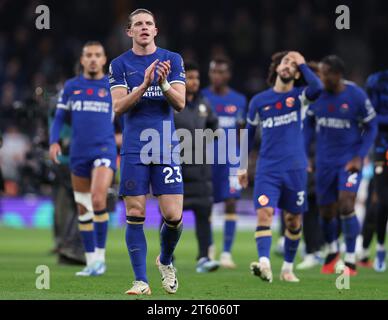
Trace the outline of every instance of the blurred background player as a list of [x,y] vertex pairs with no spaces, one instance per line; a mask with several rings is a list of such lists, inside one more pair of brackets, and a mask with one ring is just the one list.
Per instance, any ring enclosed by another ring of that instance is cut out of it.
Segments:
[[374,147],[364,162],[364,165],[362,173],[363,179],[368,180],[367,195],[365,201],[365,213],[362,225],[361,235],[362,243],[356,243],[356,249],[357,265],[362,267],[369,268],[373,268],[373,263],[370,258],[370,246],[376,231],[377,214],[379,207],[375,180],[376,174],[374,173],[375,167],[372,158],[373,160]]
[[[237,135],[240,129],[244,127],[245,123],[247,103],[246,98],[244,95],[229,87],[229,82],[231,78],[231,62],[225,58],[216,58],[211,61],[209,67],[209,74],[210,86],[202,90],[202,94],[210,101],[211,105],[219,120],[219,128],[224,129],[226,136],[226,149],[222,148],[220,143],[216,139],[214,150],[214,164],[212,169],[214,201],[215,203],[224,202],[225,220],[224,224],[223,247],[223,251],[220,257],[220,263],[222,267],[229,268],[234,268],[236,267],[231,254],[233,242],[235,237],[237,217],[236,212],[236,201],[240,196],[241,187],[238,181],[236,174],[231,172],[231,168],[238,168],[240,164],[231,164],[226,155],[226,163],[223,164],[218,161],[218,148],[228,156],[228,144],[230,143],[227,137],[229,129],[237,130]],[[237,144],[239,140],[238,134],[237,136]],[[215,250],[214,246],[211,251]]]
[[[255,236],[259,258],[259,262],[252,262],[250,267],[253,274],[265,281],[272,282],[273,278],[270,261],[270,251],[272,239],[271,227],[274,211],[277,207],[284,210],[285,228],[284,260],[281,270],[280,279],[289,282],[300,282],[293,272],[293,264],[302,233],[302,214],[306,211],[307,166],[302,129],[302,123],[304,110],[309,101],[314,101],[321,93],[322,85],[319,79],[308,67],[303,56],[299,52],[288,51],[273,54],[269,74],[268,81],[273,87],[254,96],[250,102],[247,120],[247,126],[248,150],[242,150],[242,167],[239,171],[240,182],[243,187],[247,187],[248,181],[246,157],[252,147],[256,127],[260,124],[262,131],[262,139],[259,157],[256,168],[254,192],[253,198],[258,220]],[[296,87],[294,83],[302,77],[307,83],[308,87]]]
[[[318,265],[322,264],[321,252],[319,251],[324,247],[324,242],[320,225],[320,219],[315,190],[314,163],[314,155],[315,145],[311,144],[306,150],[308,158],[308,180],[307,191],[308,211],[303,216],[303,237],[304,243],[303,261],[296,266],[296,270],[302,270],[309,269]],[[312,61],[307,63],[311,70],[318,74],[318,63],[313,61]]]
[[[151,185],[153,194],[157,197],[164,221],[161,231],[161,252],[157,259],[158,268],[161,275],[163,288],[169,293],[175,293],[178,288],[178,282],[172,260],[173,253],[181,235],[182,229],[183,184],[178,153],[175,148],[178,143],[170,134],[163,136],[163,126],[167,124],[174,133],[173,111],[182,111],[185,106],[185,73],[183,61],[179,54],[157,47],[155,43],[155,38],[158,32],[153,14],[145,9],[137,9],[129,15],[127,34],[133,41],[132,48],[113,60],[110,66],[110,85],[115,113],[124,118],[123,139],[121,151],[121,166],[120,195],[124,197],[127,219],[126,242],[135,277],[133,285],[126,293],[132,295],[151,294],[146,271],[146,262],[147,246],[144,230],[146,196]],[[149,157],[145,147],[147,141],[141,140],[141,135],[145,129],[156,131],[162,144],[157,146],[157,150],[153,150],[152,161],[144,161],[144,157]]]
[[315,131],[316,141],[315,167],[316,171],[316,190],[321,218],[323,232],[329,251],[321,271],[325,274],[336,273],[336,265],[340,258],[338,243],[337,213],[341,219],[341,227],[346,245],[345,262],[345,271],[350,275],[357,275],[355,251],[356,239],[360,231],[359,222],[355,213],[355,204],[356,196],[361,179],[361,172],[364,159],[373,143],[377,130],[375,112],[366,94],[360,87],[343,79],[345,70],[343,61],[337,56],[332,55],[323,58],[319,65],[319,73],[325,89],[317,101],[310,105],[305,123],[306,137],[306,145],[309,146]]
[[70,162],[72,186],[74,191],[74,198],[77,204],[79,212],[79,228],[84,245],[87,265],[81,272],[76,272],[77,276],[90,276],[101,275],[106,271],[105,256],[105,249],[108,227],[109,215],[107,209],[107,191],[112,182],[113,175],[116,167],[116,159],[117,155],[114,135],[113,114],[108,78],[104,73],[103,69],[106,62],[106,56],[103,46],[99,42],[93,41],[85,43],[80,60],[83,69],[82,74],[67,81],[58,101],[57,109],[50,133],[50,159],[59,165],[58,155],[61,155],[61,148],[58,143],[61,129],[66,118],[71,117],[72,134],[70,150]]
[[[181,156],[190,161],[189,163],[182,162],[182,173],[184,185],[184,197],[183,208],[193,210],[195,218],[195,230],[199,248],[199,253],[197,257],[197,262],[196,271],[200,273],[213,271],[217,270],[220,262],[210,259],[208,255],[212,237],[211,222],[211,213],[213,202],[212,165],[206,163],[206,154],[207,146],[204,142],[202,150],[198,150],[197,143],[193,143],[191,149],[184,149],[186,154]],[[195,130],[199,129],[203,130],[210,129],[214,132],[218,127],[218,121],[208,101],[199,93],[200,83],[200,74],[198,65],[195,62],[185,62],[186,80],[186,106],[183,111],[174,115],[175,126],[177,130],[181,129],[185,129],[189,139],[195,136]],[[203,153],[203,164],[199,164],[195,163],[195,153]],[[183,139],[187,139],[184,134]]]
[[[376,222],[377,244],[376,257],[374,263],[374,269],[379,272],[386,271],[386,256],[385,241],[388,216],[388,140],[388,71],[381,71],[369,76],[367,80],[366,87],[367,93],[375,109],[377,114],[378,134],[376,138],[373,151],[374,169],[373,187],[374,191],[376,207]],[[369,256],[369,251],[363,252],[364,258]],[[367,248],[370,246],[366,245],[363,247]]]
[[[77,205],[74,199],[74,194],[71,181],[70,156],[69,155],[71,139],[71,127],[70,118],[64,124],[60,132],[60,137],[58,142],[61,147],[61,154],[57,158],[60,163],[58,164],[53,163],[52,168],[53,177],[52,184],[52,196],[54,208],[54,221],[53,226],[54,246],[53,253],[58,255],[58,262],[62,264],[86,264],[84,247],[82,241],[78,226],[78,215]],[[55,116],[58,97],[52,98],[52,107],[49,111],[49,128],[51,126]],[[78,74],[81,71],[76,70]]]

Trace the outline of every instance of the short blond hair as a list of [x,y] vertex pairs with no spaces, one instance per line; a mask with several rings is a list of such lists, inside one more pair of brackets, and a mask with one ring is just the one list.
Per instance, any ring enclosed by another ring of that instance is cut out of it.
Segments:
[[132,22],[132,18],[137,15],[139,14],[144,13],[151,15],[153,19],[155,24],[156,24],[156,22],[154,14],[150,11],[146,9],[142,8],[140,8],[133,11],[133,12],[129,14],[128,19],[127,29],[131,28]]

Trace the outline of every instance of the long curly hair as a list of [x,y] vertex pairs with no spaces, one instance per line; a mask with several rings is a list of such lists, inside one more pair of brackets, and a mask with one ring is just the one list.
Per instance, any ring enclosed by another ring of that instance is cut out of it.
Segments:
[[[274,53],[271,57],[271,65],[270,63],[267,79],[267,84],[272,87],[275,83],[277,77],[277,73],[276,69],[280,64],[282,60],[289,52],[290,51],[281,51]],[[306,82],[304,79],[302,73],[299,79],[294,80],[294,85],[297,86],[302,86],[306,84]]]

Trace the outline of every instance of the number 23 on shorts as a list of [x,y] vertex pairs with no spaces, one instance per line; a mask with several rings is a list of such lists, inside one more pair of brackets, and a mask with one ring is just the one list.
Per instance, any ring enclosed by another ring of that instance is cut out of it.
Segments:
[[[182,181],[181,169],[180,166],[176,166],[172,167],[165,167],[162,172],[165,174],[164,183],[167,184],[173,183],[176,182],[181,183]],[[174,178],[173,176],[175,171],[176,175]]]

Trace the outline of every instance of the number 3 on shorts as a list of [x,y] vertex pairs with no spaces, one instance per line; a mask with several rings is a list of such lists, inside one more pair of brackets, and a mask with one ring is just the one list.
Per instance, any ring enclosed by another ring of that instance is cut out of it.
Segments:
[[[166,174],[164,181],[165,184],[169,184],[171,183],[178,182],[178,183],[182,182],[182,176],[180,172],[180,166],[176,166],[172,168],[170,167],[166,167],[163,169],[163,173]],[[172,176],[174,171],[176,172],[177,177],[173,178],[170,177]]]
[[299,206],[303,205],[303,204],[305,200],[305,191],[301,191],[297,193],[298,199],[296,202],[297,205]]

